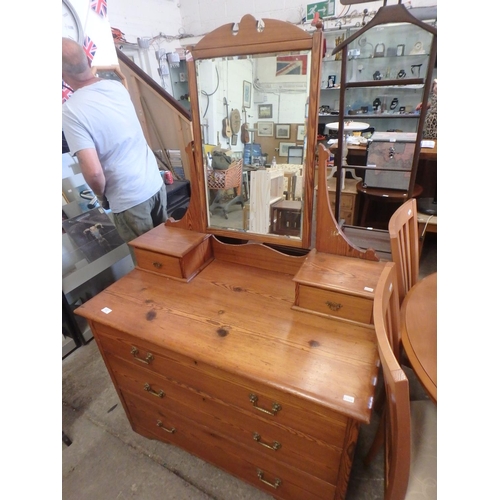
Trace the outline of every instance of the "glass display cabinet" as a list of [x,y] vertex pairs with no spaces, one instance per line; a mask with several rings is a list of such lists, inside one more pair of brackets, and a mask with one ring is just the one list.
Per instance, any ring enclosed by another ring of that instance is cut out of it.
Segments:
[[[395,189],[405,189],[408,198],[413,197],[426,110],[426,105],[417,111],[418,104],[428,102],[432,85],[437,51],[437,29],[413,16],[401,3],[380,9],[372,20],[335,47],[326,64],[332,65],[331,81],[334,102],[338,101],[338,115],[332,119],[332,126],[336,125],[339,139],[345,138],[352,123],[365,122],[376,131],[384,132],[380,139],[387,143],[386,157],[375,165],[370,162],[370,141],[368,145],[367,164],[363,166],[356,165],[356,169],[365,170],[363,177],[371,169],[384,168],[394,178],[398,171],[405,171],[406,185]],[[335,163],[339,172],[347,168],[346,140],[339,140]],[[410,157],[404,163],[392,160],[397,157],[400,137],[406,142],[412,142]],[[339,221],[342,193],[342,183],[337,181],[335,204],[335,216]],[[339,174],[338,179],[344,178]]]

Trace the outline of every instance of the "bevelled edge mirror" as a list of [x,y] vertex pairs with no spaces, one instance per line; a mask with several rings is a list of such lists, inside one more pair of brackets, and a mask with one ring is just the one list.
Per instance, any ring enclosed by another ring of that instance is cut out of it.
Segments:
[[[265,243],[282,247],[310,248],[311,243],[314,185],[314,170],[318,117],[315,111],[318,107],[322,40],[322,33],[318,31],[311,34],[292,24],[274,19],[256,19],[247,13],[239,23],[223,25],[201,39],[196,45],[187,48],[186,57],[192,114],[193,140],[191,147],[192,168],[192,183],[197,183],[197,188],[192,190],[191,202],[186,216],[192,229],[232,239]],[[295,100],[300,116],[294,124],[285,111],[280,113],[279,105],[263,97],[256,86],[253,72],[240,74],[237,63],[241,61],[254,67],[266,59],[273,60],[274,77],[280,74],[288,75],[280,82],[291,82],[291,75],[298,74],[304,83],[305,94]],[[282,160],[276,163],[292,163],[301,170],[299,204],[294,198],[289,199],[287,194],[292,184],[288,177],[278,185],[281,202],[274,205],[275,198],[265,191],[266,200],[259,205],[260,226],[255,223],[254,205],[242,201],[250,201],[249,190],[261,201],[260,193],[268,189],[268,179],[276,175],[273,156]],[[220,207],[214,197],[231,188],[238,197],[231,210],[236,210],[240,227],[233,227],[223,221],[228,209],[215,214],[214,206]],[[267,152],[267,161],[254,162],[254,142],[267,136],[274,140],[273,148]],[[214,170],[214,150],[222,149],[232,160],[231,166],[225,170]],[[242,125],[246,125],[251,134],[244,147],[241,133]],[[236,189],[229,179],[237,176],[241,181]],[[293,214],[296,206],[300,206],[298,226]],[[204,116],[208,105],[212,107],[209,120]],[[228,89],[228,72],[231,72],[232,89]],[[213,84],[214,88],[201,88],[208,81]],[[200,85],[200,71],[205,71],[203,84]],[[231,175],[227,173],[234,167],[241,169]],[[302,147],[289,149],[292,145],[297,146],[298,138]],[[228,132],[231,125],[237,133]],[[250,150],[251,162],[246,156]],[[209,93],[211,98],[202,102]],[[219,72],[226,71],[221,79]],[[210,141],[207,132],[211,128]]]

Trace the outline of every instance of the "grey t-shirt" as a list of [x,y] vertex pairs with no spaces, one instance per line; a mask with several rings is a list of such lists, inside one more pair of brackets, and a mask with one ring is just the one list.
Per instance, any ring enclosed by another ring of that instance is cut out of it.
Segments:
[[154,154],[148,146],[128,91],[120,82],[109,80],[102,80],[75,91],[62,107],[62,127],[72,155],[83,149],[95,148],[103,168],[106,180],[105,194],[113,213],[119,213],[145,201],[159,191],[163,183]]

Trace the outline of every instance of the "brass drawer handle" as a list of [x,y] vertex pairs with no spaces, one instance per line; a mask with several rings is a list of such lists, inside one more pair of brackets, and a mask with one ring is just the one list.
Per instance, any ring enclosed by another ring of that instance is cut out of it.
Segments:
[[172,434],[176,432],[176,429],[174,427],[170,429],[164,427],[161,421],[162,420],[157,420],[156,425],[165,431]]
[[260,481],[273,488],[276,489],[280,486],[282,482],[280,478],[275,478],[274,483],[272,483],[264,479],[264,472],[258,469],[257,470],[257,474]]
[[154,358],[152,354],[151,353],[147,353],[145,359],[141,359],[138,357],[139,353],[139,351],[136,347],[132,346],[131,351],[131,353],[136,360],[146,364],[150,364],[150,362],[152,362]]
[[330,309],[334,311],[338,311],[339,309],[343,307],[342,304],[334,302],[328,301],[327,300],[326,304]]
[[162,266],[163,265],[159,262],[153,262],[153,266],[156,268],[160,269]]
[[163,390],[158,391],[160,392],[155,392],[148,383],[145,383],[144,388],[144,390],[157,397],[162,398],[166,395],[165,394]]
[[271,411],[265,409],[257,406],[256,404],[258,400],[258,396],[254,394],[249,394],[249,398],[252,403],[254,408],[267,414],[271,415],[276,416],[277,412],[281,410],[281,405],[275,402],[273,402]]
[[259,443],[261,445],[269,449],[276,451],[280,449],[282,445],[278,442],[274,440],[272,445],[271,445],[261,442],[261,437],[257,432],[253,432],[253,439]]

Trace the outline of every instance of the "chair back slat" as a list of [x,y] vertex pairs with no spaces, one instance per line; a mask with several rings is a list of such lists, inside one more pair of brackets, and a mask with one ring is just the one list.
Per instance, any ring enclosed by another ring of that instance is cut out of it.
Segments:
[[417,204],[416,200],[412,198],[399,207],[390,218],[388,229],[390,238],[392,258],[397,267],[397,273],[400,304],[413,285],[418,281],[419,269],[419,248],[418,233]]

